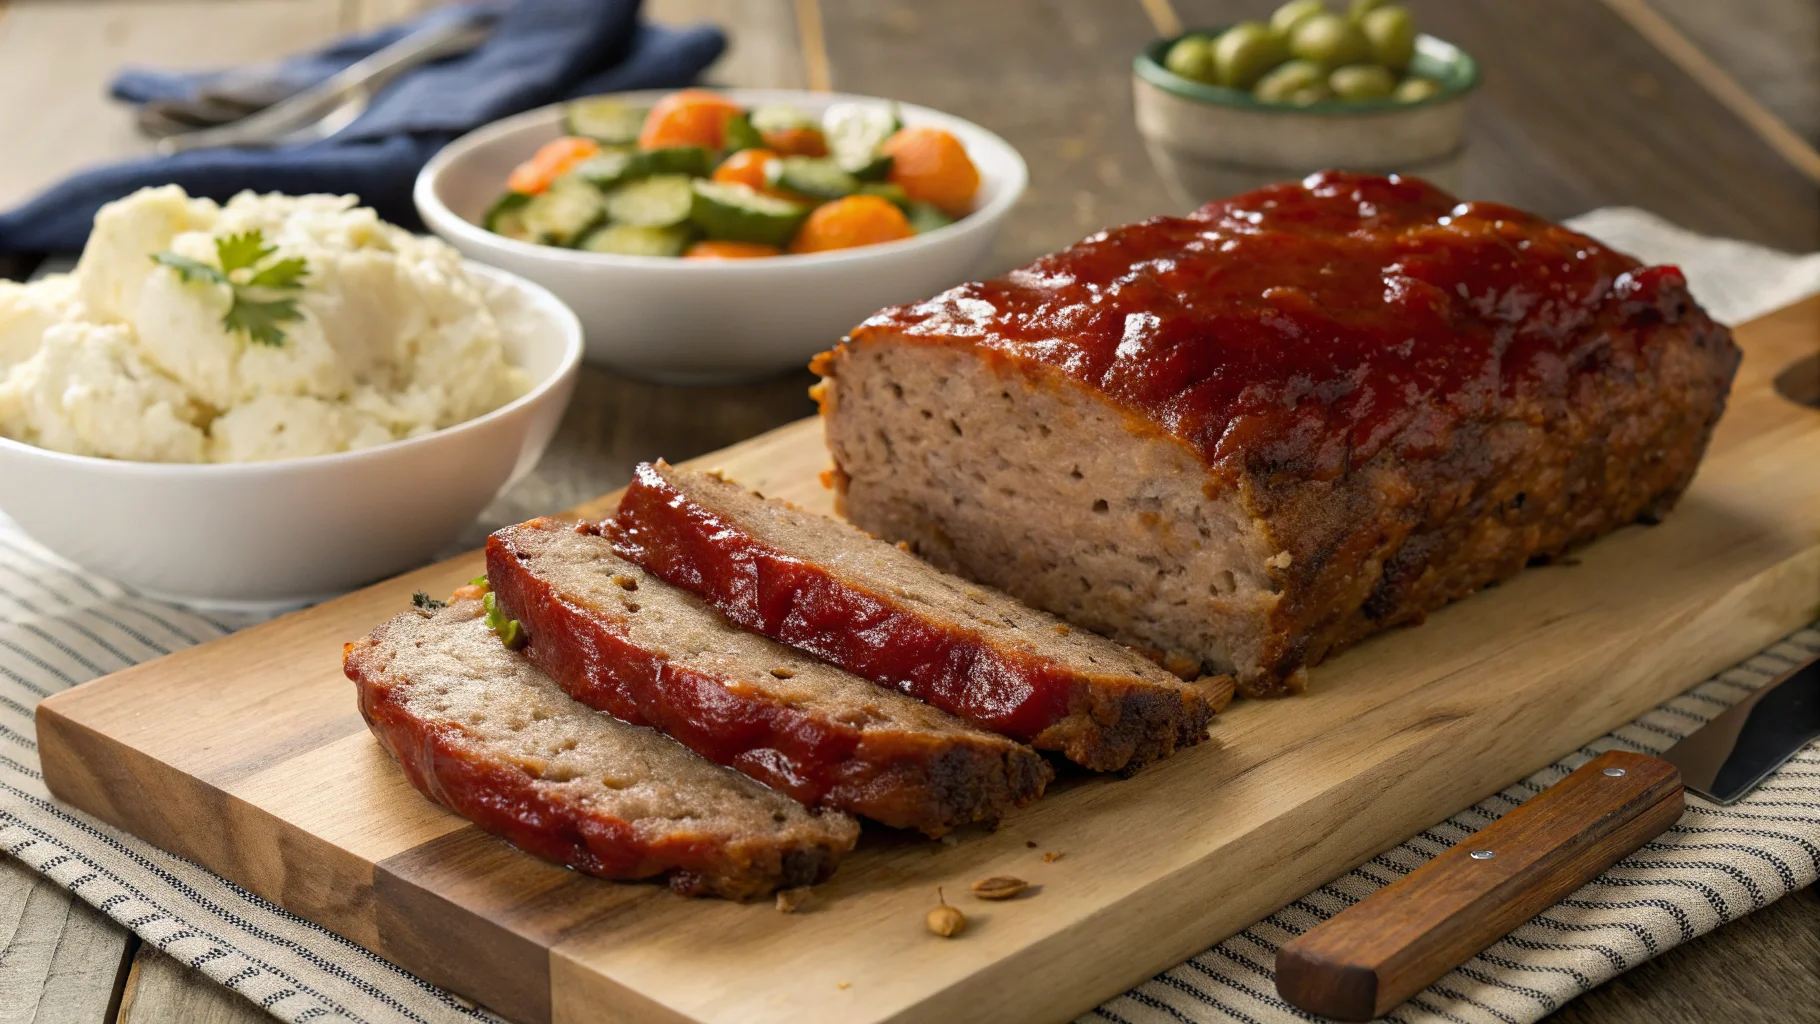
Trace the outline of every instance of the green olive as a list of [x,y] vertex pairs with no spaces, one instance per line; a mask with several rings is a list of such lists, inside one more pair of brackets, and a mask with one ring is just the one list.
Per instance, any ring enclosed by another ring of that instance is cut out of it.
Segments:
[[1329,69],[1371,60],[1371,43],[1360,27],[1335,14],[1319,14],[1305,19],[1296,26],[1289,37],[1289,50],[1296,58],[1318,62]]
[[1291,0],[1278,8],[1272,15],[1269,23],[1272,30],[1278,34],[1285,41],[1298,23],[1308,17],[1325,13],[1327,9],[1323,0]]
[[1265,73],[1288,59],[1287,50],[1266,25],[1259,22],[1244,22],[1229,28],[1214,42],[1212,52],[1218,82],[1222,85],[1240,89],[1250,89]]
[[1179,76],[1202,82],[1212,83],[1217,79],[1212,46],[1205,36],[1192,35],[1181,38],[1169,48],[1163,63],[1166,69]]
[[1348,20],[1359,22],[1369,13],[1384,6],[1387,0],[1352,0],[1347,11]]
[[1369,42],[1372,60],[1397,72],[1404,70],[1414,55],[1416,40],[1416,28],[1413,18],[1407,8],[1400,6],[1385,6],[1369,12],[1359,24]]
[[1297,90],[1288,97],[1288,103],[1299,106],[1305,106],[1333,99],[1335,94],[1324,84],[1318,83],[1313,85]]
[[1399,102],[1412,103],[1427,99],[1436,95],[1442,91],[1441,83],[1433,79],[1416,76],[1410,76],[1397,85],[1393,93],[1393,98]]
[[1397,85],[1396,77],[1386,68],[1373,64],[1353,64],[1333,70],[1326,82],[1339,99],[1350,101],[1362,101],[1383,99],[1391,96]]
[[1266,74],[1257,82],[1253,90],[1254,96],[1261,101],[1275,103],[1291,102],[1291,97],[1300,90],[1317,87],[1325,89],[1325,71],[1320,64],[1303,60],[1293,60],[1279,66]]

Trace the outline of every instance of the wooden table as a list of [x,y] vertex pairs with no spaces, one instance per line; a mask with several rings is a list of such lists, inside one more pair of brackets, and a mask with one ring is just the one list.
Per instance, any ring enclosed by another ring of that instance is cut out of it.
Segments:
[[[1465,193],[1563,217],[1612,203],[1645,207],[1693,229],[1801,251],[1820,249],[1820,6],[1801,0],[1410,0],[1425,28],[1478,55],[1487,77],[1474,108]],[[724,84],[826,87],[900,98],[955,112],[1001,132],[1029,159],[1033,182],[995,253],[1006,268],[1108,225],[1172,210],[1130,124],[1129,55],[1161,30],[1266,14],[1268,0],[902,0],[898,3],[800,0],[651,0],[646,7],[661,22],[712,20],[729,28],[734,44],[709,77]],[[420,4],[406,0],[0,0],[0,209],[82,165],[142,151],[125,113],[101,98],[105,80],[123,63],[204,67],[280,55],[309,40],[392,19]],[[12,860],[0,860],[0,1023],[187,1022],[218,1024],[266,1019],[255,1007],[182,967]],[[745,387],[689,390],[655,386],[588,368],[560,435],[536,475],[487,509],[470,540],[499,525],[577,502],[624,484],[635,461],[662,455],[676,460],[714,449],[809,413],[807,372]],[[1820,1002],[1820,896],[1811,888],[1625,974],[1554,1015],[1557,1022],[1811,1021]]]

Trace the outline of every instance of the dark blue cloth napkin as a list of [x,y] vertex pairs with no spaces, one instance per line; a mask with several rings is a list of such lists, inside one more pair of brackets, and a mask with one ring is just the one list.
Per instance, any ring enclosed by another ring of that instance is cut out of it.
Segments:
[[[710,25],[671,29],[639,21],[639,0],[485,0],[455,8],[441,8],[416,20],[336,42],[326,48],[281,62],[275,73],[298,87],[314,84],[425,24],[479,8],[498,11],[500,19],[492,36],[474,51],[410,71],[387,86],[363,115],[339,135],[319,143],[281,149],[211,149],[138,160],[83,171],[0,217],[0,252],[75,252],[84,245],[97,208],[143,186],[176,183],[193,195],[223,200],[244,189],[293,193],[354,193],[388,220],[414,229],[421,226],[409,196],[415,175],[436,151],[460,134],[513,113],[574,96],[631,89],[676,87],[688,84],[725,49],[725,35]],[[222,73],[182,74],[128,68],[114,81],[113,95],[130,103],[187,96]]]

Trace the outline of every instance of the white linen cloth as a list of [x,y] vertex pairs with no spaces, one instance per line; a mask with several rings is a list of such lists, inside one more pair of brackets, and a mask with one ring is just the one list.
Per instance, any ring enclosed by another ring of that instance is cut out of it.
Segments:
[[[215,875],[52,801],[43,786],[31,720],[37,701],[59,690],[251,624],[163,603],[61,563],[0,516],[0,849],[55,881],[151,943],[287,1021],[421,1024],[498,1019]],[[1650,957],[1813,882],[1820,871],[1820,749],[1810,748],[1733,808],[1714,808],[1690,796],[1688,814],[1670,832],[1478,956],[1391,1015],[1396,1021],[1516,1024],[1537,1020],[1579,993]],[[1820,631],[1810,627],[1503,792],[1440,823],[1215,947],[1081,1018],[1105,1023],[1307,1020],[1276,997],[1270,971],[1277,946],[1460,840],[1607,748],[1658,751],[1795,662],[1820,650]],[[1797,258],[1740,243],[1694,236],[1639,210],[1609,209],[1586,215],[1575,226],[1649,261],[1683,265],[1697,298],[1721,319],[1735,323],[1820,289],[1820,255]]]

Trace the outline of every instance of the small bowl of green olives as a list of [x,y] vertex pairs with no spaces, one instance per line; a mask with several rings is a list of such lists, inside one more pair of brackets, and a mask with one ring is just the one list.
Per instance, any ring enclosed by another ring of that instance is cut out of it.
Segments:
[[1477,61],[1456,46],[1420,33],[1408,8],[1381,0],[1353,0],[1344,12],[1332,9],[1322,0],[1289,0],[1265,22],[1246,22],[1151,43],[1133,61],[1136,123],[1160,172],[1178,199],[1191,205],[1326,168],[1416,174],[1457,189],[1467,97],[1480,81]]

